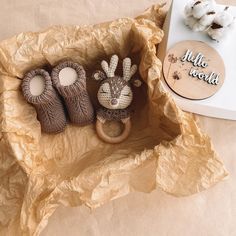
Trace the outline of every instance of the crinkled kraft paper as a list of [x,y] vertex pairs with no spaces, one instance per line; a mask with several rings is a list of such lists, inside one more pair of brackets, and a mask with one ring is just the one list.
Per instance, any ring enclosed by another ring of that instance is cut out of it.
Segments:
[[[197,126],[191,114],[184,113],[177,107],[169,94],[165,93],[160,80],[161,68],[161,63],[156,55],[156,46],[163,39],[163,31],[160,29],[164,16],[160,6],[154,6],[135,19],[126,18],[93,26],[80,27],[76,26],[56,26],[39,33],[23,33],[0,43],[0,223],[0,235],[38,235],[46,225],[49,218],[60,204],[68,206],[77,206],[83,204],[93,208],[134,191],[149,192],[157,188],[175,196],[187,196],[211,187],[227,175],[225,168],[215,152],[208,136],[202,133]],[[21,80],[25,72],[37,67],[53,66],[63,59],[69,58],[82,64],[88,72],[88,88],[92,98],[95,98],[96,84],[92,80],[90,75],[94,70],[99,68],[99,62],[103,59],[115,53],[121,58],[131,56],[135,63],[139,63],[139,72],[146,85],[135,90],[135,101],[133,105],[132,128],[131,136],[124,142],[118,145],[112,145],[104,143],[98,139],[93,125],[81,128],[69,124],[64,132],[56,135],[48,135],[41,132],[40,126],[34,107],[25,101],[20,90]]]

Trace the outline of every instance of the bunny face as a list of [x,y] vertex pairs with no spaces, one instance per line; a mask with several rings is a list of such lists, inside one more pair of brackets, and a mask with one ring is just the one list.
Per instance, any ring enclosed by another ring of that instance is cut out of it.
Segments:
[[99,103],[104,107],[108,109],[124,109],[128,107],[131,103],[133,98],[133,94],[130,86],[125,80],[120,77],[115,76],[117,77],[110,78],[103,81],[99,88],[97,96],[98,98]]
[[126,109],[131,103],[133,98],[133,94],[131,88],[131,84],[137,87],[141,86],[142,82],[138,79],[131,81],[131,77],[136,73],[137,68],[136,64],[131,66],[131,59],[126,57],[123,61],[123,77],[115,75],[115,71],[118,64],[118,60],[119,60],[117,55],[112,55],[109,65],[106,61],[102,61],[101,64],[104,72],[100,71],[95,71],[92,77],[96,80],[101,81],[97,96],[99,103],[104,107],[108,109]]

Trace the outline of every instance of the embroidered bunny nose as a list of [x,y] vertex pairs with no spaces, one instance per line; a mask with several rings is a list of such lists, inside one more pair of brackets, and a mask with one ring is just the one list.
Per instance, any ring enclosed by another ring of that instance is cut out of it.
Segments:
[[111,99],[110,103],[112,106],[116,106],[118,104],[118,100],[113,98],[114,99]]

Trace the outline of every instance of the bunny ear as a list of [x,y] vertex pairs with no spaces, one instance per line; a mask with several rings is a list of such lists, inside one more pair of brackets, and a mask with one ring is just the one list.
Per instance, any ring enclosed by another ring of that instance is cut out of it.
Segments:
[[131,59],[127,57],[127,59],[126,57],[123,61],[123,76],[124,80],[129,81],[134,74],[136,73],[137,69],[137,65],[135,65],[135,64],[131,66],[132,62],[131,64]]
[[96,71],[92,74],[92,78],[98,81],[101,80],[103,80],[107,78],[105,74],[106,73],[104,73],[101,71],[98,70]]
[[119,59],[117,55],[113,55],[110,60],[110,61],[109,65],[106,61],[103,60],[101,63],[101,65],[103,69],[106,74],[107,77],[114,77],[115,74],[114,74],[116,70],[118,63]]

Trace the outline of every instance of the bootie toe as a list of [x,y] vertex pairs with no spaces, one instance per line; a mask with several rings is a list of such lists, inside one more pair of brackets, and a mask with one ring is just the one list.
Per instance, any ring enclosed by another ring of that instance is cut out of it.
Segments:
[[52,80],[54,85],[57,89],[61,96],[64,98],[65,102],[71,122],[78,125],[83,126],[92,123],[94,119],[94,110],[87,91],[86,86],[86,74],[84,69],[80,64],[69,61],[67,61],[59,64],[53,69],[52,74]]
[[62,102],[59,97],[55,89],[53,88],[51,78],[47,71],[41,69],[37,69],[31,71],[27,73],[23,79],[22,84],[22,91],[24,96],[26,100],[34,106],[36,110],[38,119],[40,122],[42,131],[48,133],[57,133],[61,132],[65,129],[66,123],[66,118]]

